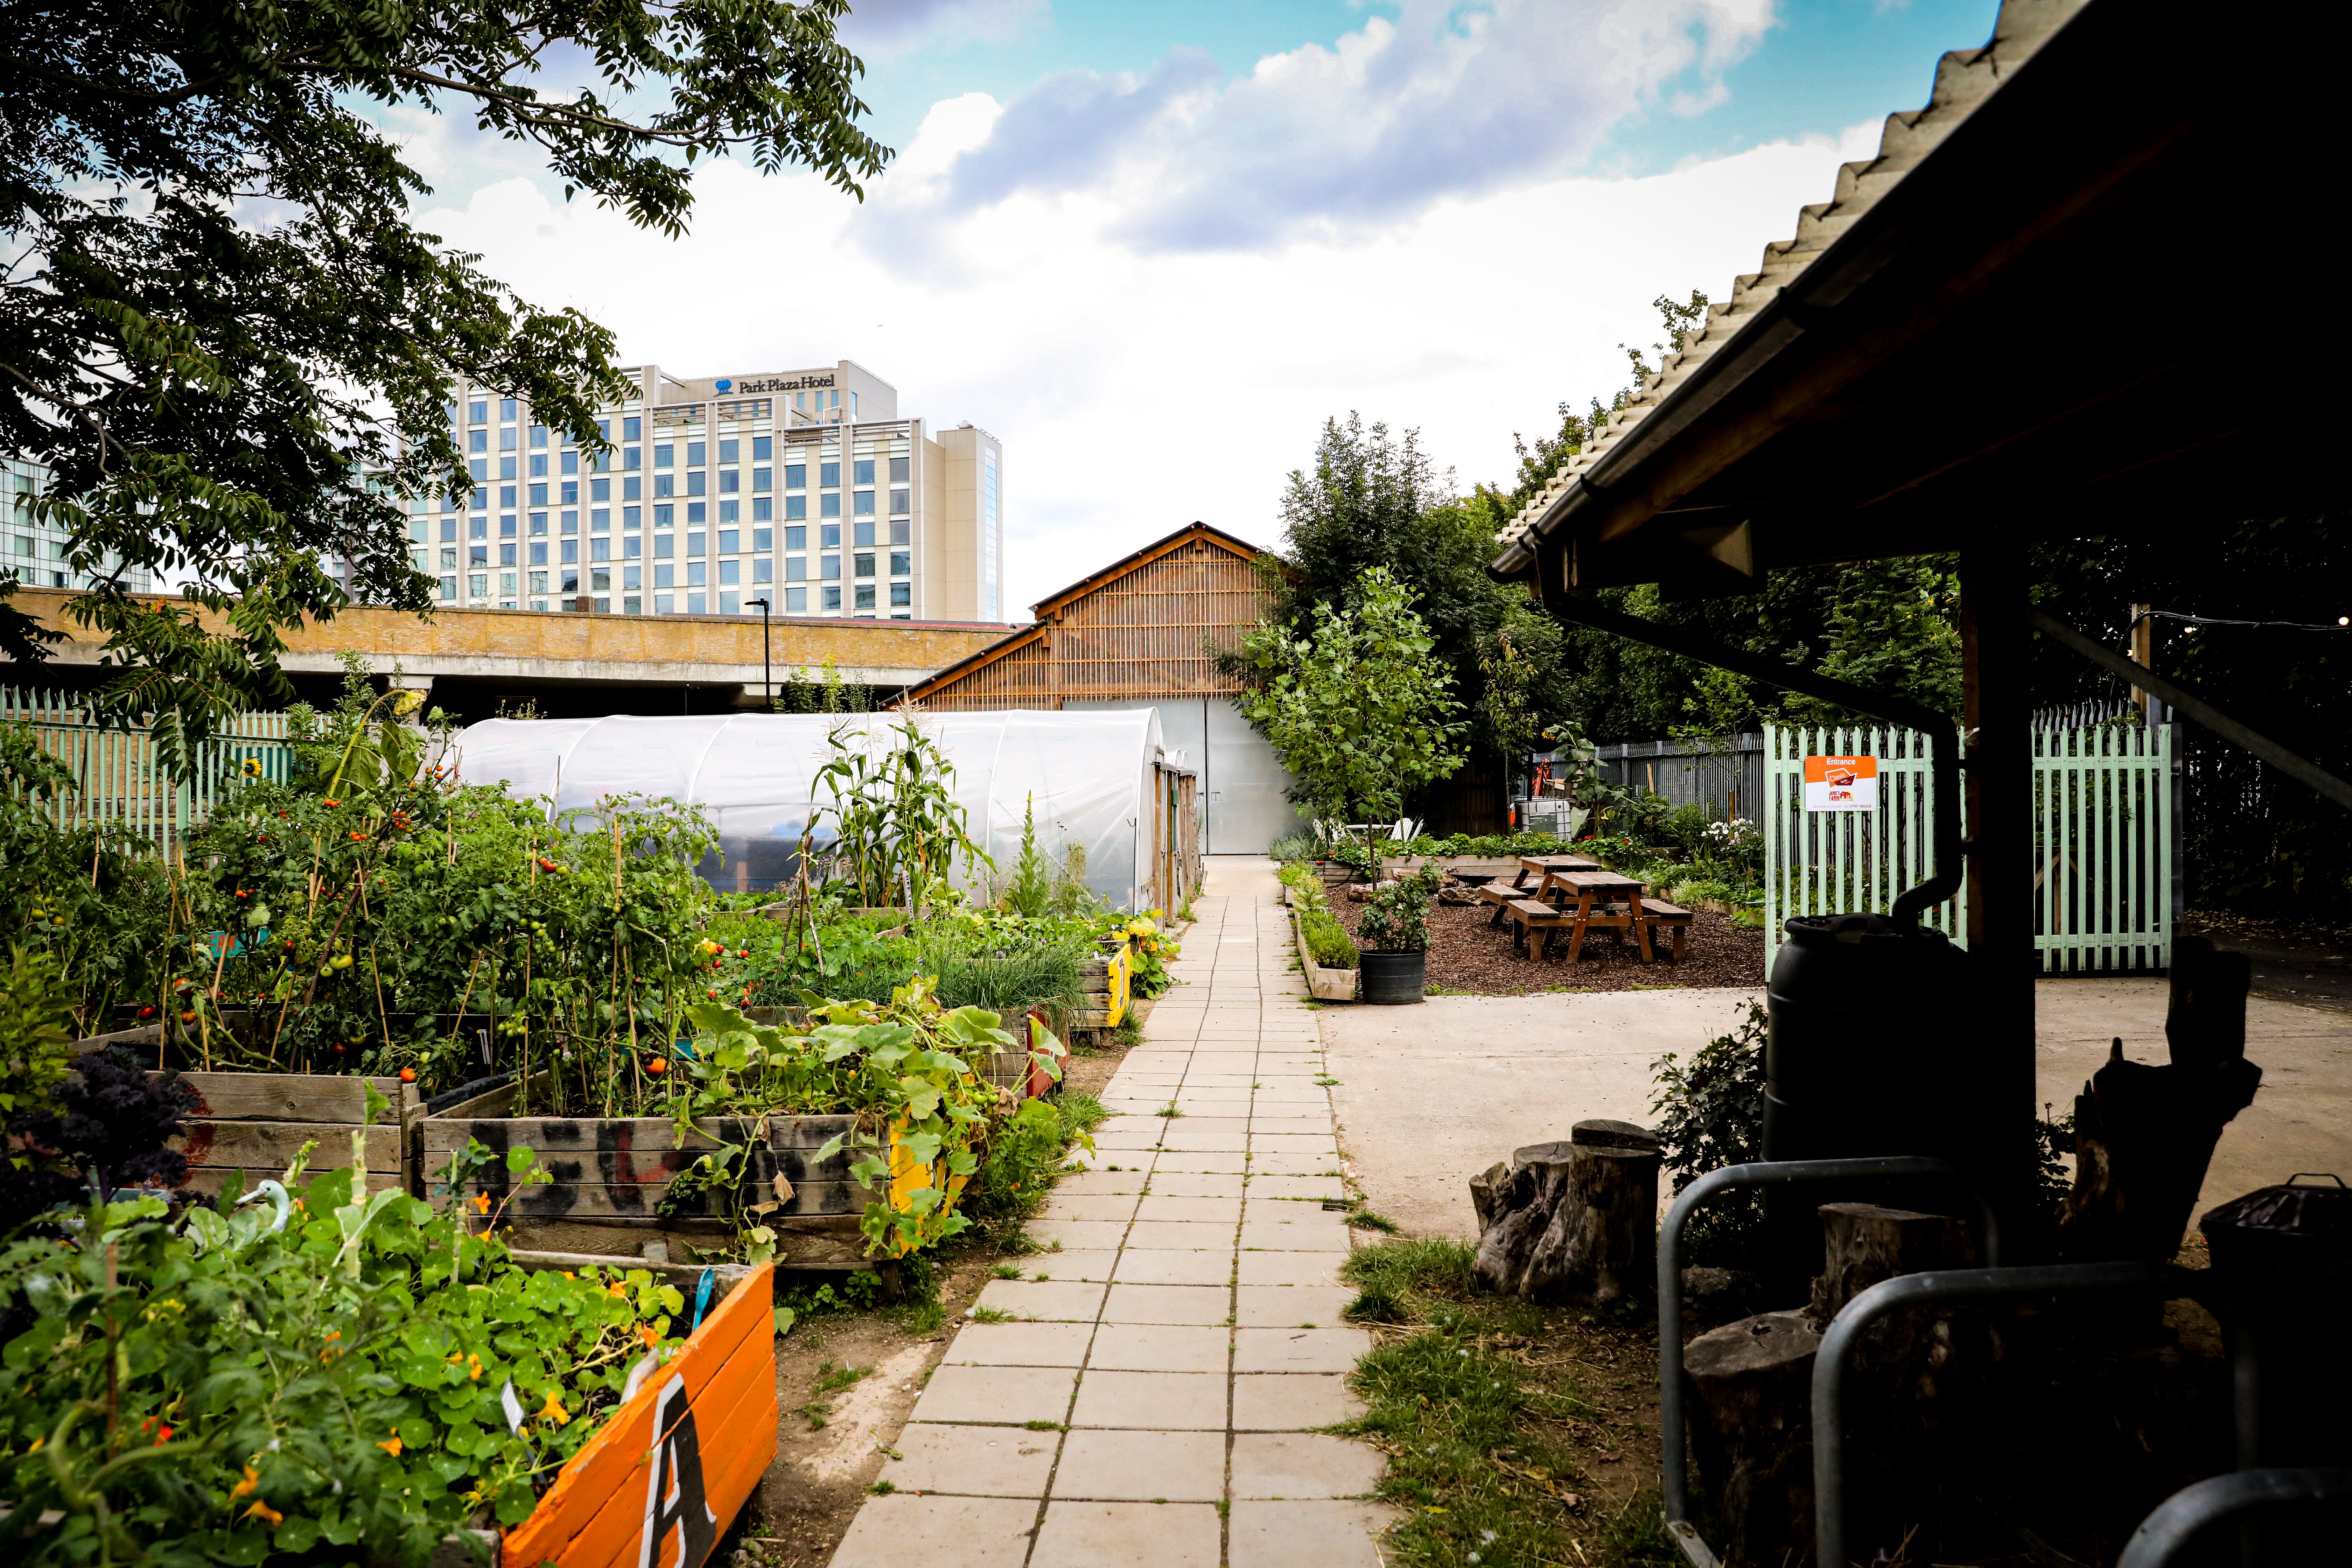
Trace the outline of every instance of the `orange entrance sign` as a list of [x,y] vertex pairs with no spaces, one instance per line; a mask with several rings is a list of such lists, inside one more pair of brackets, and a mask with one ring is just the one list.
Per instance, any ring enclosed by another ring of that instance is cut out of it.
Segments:
[[1803,763],[1803,808],[1809,812],[1874,812],[1878,806],[1878,767],[1875,756],[1807,756]]

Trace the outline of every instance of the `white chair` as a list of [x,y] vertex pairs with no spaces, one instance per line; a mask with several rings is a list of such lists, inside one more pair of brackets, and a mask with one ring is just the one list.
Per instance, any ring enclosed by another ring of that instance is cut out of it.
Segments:
[[1393,826],[1390,832],[1390,838],[1399,842],[1408,842],[1418,836],[1421,823],[1410,818],[1400,818]]

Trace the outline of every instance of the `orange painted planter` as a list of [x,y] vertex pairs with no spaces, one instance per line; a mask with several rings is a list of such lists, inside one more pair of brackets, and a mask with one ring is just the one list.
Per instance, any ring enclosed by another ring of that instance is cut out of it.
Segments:
[[501,1568],[535,1568],[549,1563],[577,1568],[698,1568],[772,1461],[778,1445],[772,1265],[761,1265],[716,1305],[670,1363],[652,1375],[565,1466],[530,1519],[505,1534],[500,1552]]

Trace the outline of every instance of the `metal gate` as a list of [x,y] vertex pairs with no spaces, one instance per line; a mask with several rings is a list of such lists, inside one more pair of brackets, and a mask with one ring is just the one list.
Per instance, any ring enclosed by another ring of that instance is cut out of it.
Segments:
[[159,764],[153,738],[141,731],[106,728],[90,721],[77,693],[0,686],[0,722],[20,723],[33,732],[42,749],[67,765],[76,786],[47,804],[46,810],[60,829],[71,831],[94,822],[116,825],[145,838],[169,860],[182,837],[198,827],[250,760],[264,776],[280,782],[288,778],[293,753],[287,741],[289,717],[281,712],[239,714],[196,751],[193,778],[176,781]]
[[[2154,971],[2167,967],[2179,901],[2177,874],[2176,725],[2109,721],[2077,725],[2036,725],[2032,732],[2036,950],[2043,973]],[[1764,841],[1768,973],[1788,917],[1859,910],[1886,912],[1902,891],[1927,879],[1932,868],[1934,788],[1926,734],[1901,729],[1765,726],[1765,796],[1759,822]],[[1802,768],[1806,755],[1877,756],[1881,792],[1875,812],[1808,813],[1802,809]],[[1965,887],[1954,899],[1927,911],[1926,921],[1965,943]]]

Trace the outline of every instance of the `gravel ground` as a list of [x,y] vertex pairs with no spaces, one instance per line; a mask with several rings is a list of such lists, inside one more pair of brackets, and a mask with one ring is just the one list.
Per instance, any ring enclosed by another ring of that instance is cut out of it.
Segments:
[[[1605,931],[1589,932],[1580,961],[1572,967],[1566,962],[1566,937],[1553,942],[1553,956],[1538,963],[1515,953],[1509,927],[1489,928],[1490,906],[1436,906],[1431,909],[1427,985],[1431,994],[1511,995],[1565,991],[1616,991],[1649,987],[1757,986],[1764,981],[1764,939],[1761,932],[1734,925],[1726,916],[1696,910],[1682,963],[1641,963],[1637,945],[1630,937],[1622,943]],[[1364,908],[1340,895],[1331,902],[1335,917],[1354,936]]]

